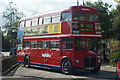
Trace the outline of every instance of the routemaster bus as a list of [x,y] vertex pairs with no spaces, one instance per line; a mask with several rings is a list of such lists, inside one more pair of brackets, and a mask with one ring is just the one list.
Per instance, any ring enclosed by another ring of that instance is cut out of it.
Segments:
[[19,63],[24,63],[25,68],[26,67],[29,67],[30,65],[34,65],[52,68],[59,69],[64,73],[67,74],[71,74],[74,69],[79,69],[92,72],[97,72],[100,70],[101,60],[100,62],[100,57],[93,51],[91,51],[91,47],[89,47],[93,44],[90,44],[92,37],[92,39],[101,37],[101,28],[99,19],[98,15],[98,11],[94,9],[89,7],[79,6],[72,6],[70,7],[53,11],[36,15],[20,19],[19,24],[17,39],[18,44],[17,45],[17,58]]

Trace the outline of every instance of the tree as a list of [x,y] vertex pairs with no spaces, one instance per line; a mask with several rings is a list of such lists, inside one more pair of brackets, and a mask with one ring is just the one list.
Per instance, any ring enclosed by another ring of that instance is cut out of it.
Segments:
[[118,41],[118,46],[117,50],[118,48],[117,52],[117,56],[119,56],[120,58],[120,53],[119,55],[120,51],[120,0],[114,0],[119,3],[118,4],[115,11],[114,9],[112,12],[114,14],[113,23],[113,27],[115,34],[116,38]]
[[110,11],[109,12],[109,8],[111,8],[111,5],[107,4],[109,3],[104,3],[101,1],[95,2],[93,3],[89,1],[90,2],[86,2],[85,5],[96,9],[97,11],[98,9],[100,21],[101,22],[102,32],[102,36],[104,37],[101,37],[105,40],[109,40],[108,39],[113,37],[112,34],[113,36],[112,27],[112,23],[111,18],[113,17]]
[[14,6],[16,5],[12,3],[14,2],[10,2],[9,5],[10,6],[6,9],[7,10],[3,12],[3,17],[6,18],[7,22],[5,25],[4,27],[3,25],[3,27],[8,34],[13,31],[16,30],[17,26],[17,23],[19,19],[23,16],[23,13],[18,12],[18,11]]
[[118,40],[120,40],[120,5],[118,5],[115,11],[114,9],[112,12],[114,16],[113,21],[113,28],[115,35]]
[[113,0],[116,1],[118,3],[120,3],[120,0]]
[[6,49],[4,50],[9,51],[10,49],[10,43],[9,36],[3,36],[3,33],[2,35],[2,49]]
[[[16,5],[12,3],[14,2],[10,2],[8,8],[5,9],[7,10],[3,12],[3,17],[6,19],[6,23],[3,27],[4,31],[5,32],[3,33],[8,35],[4,36],[5,41],[4,39],[3,43],[3,47],[9,49],[7,46],[9,46],[9,44],[10,42],[10,48],[12,48],[12,44],[14,47],[14,44],[13,44],[15,40],[15,39],[12,38],[12,32],[16,31],[17,29],[18,20],[23,16],[23,13],[19,12],[18,11],[16,7],[15,8]],[[4,45],[5,43],[8,44],[8,45]]]
[[111,7],[112,6],[107,3],[103,3],[103,2],[99,0],[98,2],[93,2],[95,3],[90,2],[90,1],[85,3],[85,6],[91,7],[95,9],[99,12],[99,17],[101,25],[102,31],[102,38],[98,38],[91,40],[92,46],[96,48],[101,48],[103,54],[104,60],[105,62],[107,60],[106,57],[105,51],[106,47],[105,48],[107,41],[109,41],[110,38],[113,38],[114,32],[113,34],[112,22],[114,21],[110,20],[113,18],[113,15],[112,15],[110,10],[109,10]]
[[0,29],[0,52],[1,54],[2,46],[2,33]]

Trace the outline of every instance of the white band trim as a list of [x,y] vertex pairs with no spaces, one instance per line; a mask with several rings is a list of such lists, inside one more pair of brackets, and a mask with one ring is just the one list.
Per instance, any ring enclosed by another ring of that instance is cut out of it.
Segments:
[[[66,37],[71,35],[71,34],[68,34],[64,35],[56,35],[44,36],[36,36],[28,37],[24,37],[24,39],[28,39],[37,38],[44,38],[57,37]],[[88,37],[102,37],[102,35],[91,35],[79,34],[72,34],[73,35],[71,36],[75,36]]]

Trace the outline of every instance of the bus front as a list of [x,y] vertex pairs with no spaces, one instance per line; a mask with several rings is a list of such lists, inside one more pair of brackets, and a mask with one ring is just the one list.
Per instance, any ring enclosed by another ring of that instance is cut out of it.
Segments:
[[101,29],[100,22],[98,17],[98,13],[95,9],[88,7],[79,6],[75,6],[71,8],[72,14],[72,20],[71,22],[72,26],[71,26],[73,38],[74,43],[73,48],[74,49],[73,54],[74,55],[73,64],[76,68],[81,68],[87,71],[96,72],[98,72],[100,69],[100,57],[96,55],[98,54],[93,51],[89,49],[91,48],[90,46],[91,39],[100,38],[101,36]]

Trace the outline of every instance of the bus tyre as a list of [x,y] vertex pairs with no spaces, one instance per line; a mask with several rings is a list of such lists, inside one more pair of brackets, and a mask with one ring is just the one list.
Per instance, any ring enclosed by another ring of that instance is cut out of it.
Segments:
[[71,74],[73,69],[72,66],[72,64],[70,60],[64,60],[61,65],[61,71],[65,74]]
[[90,71],[93,73],[98,73],[100,70],[100,64],[98,67],[93,70]]
[[26,56],[24,59],[24,67],[28,68],[29,66],[30,68],[30,60],[29,56]]

